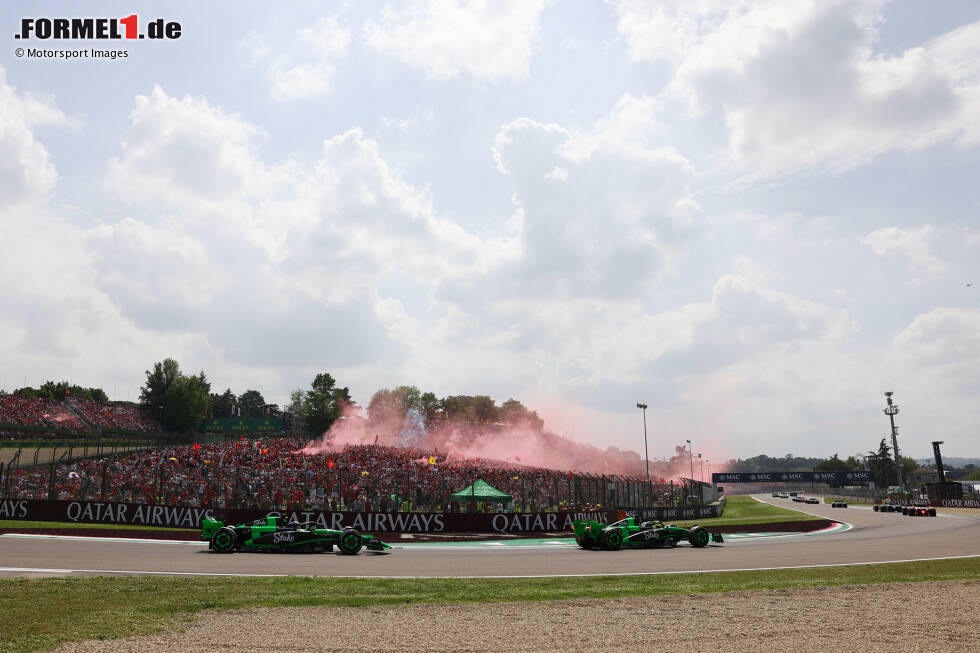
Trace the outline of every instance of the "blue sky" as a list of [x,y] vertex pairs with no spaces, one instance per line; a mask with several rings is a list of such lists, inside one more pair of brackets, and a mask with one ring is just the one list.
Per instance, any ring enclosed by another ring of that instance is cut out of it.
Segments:
[[[378,388],[410,383],[440,395],[482,393],[525,401],[558,432],[599,446],[642,447],[636,401],[648,402],[652,457],[671,455],[674,445],[692,438],[708,456],[851,454],[872,449],[887,431],[882,392],[896,392],[904,451],[927,457],[932,439],[945,439],[949,455],[976,456],[980,445],[974,426],[980,359],[979,282],[980,8],[972,2],[621,2],[252,3],[101,3],[92,17],[159,16],[182,23],[182,38],[165,42],[22,41],[12,38],[23,17],[82,16],[75,3],[5,3],[0,11],[9,46],[0,56],[0,232],[12,247],[2,261],[0,366],[10,388],[60,377],[135,399],[146,367],[167,356],[208,373],[216,388],[257,388],[279,403],[321,371],[329,371],[364,404]],[[15,47],[125,48],[129,56],[115,61],[17,58]]]

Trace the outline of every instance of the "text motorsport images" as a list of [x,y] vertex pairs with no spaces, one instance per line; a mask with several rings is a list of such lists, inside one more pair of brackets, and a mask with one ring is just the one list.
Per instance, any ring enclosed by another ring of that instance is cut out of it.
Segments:
[[[182,36],[182,27],[179,22],[158,18],[143,22],[136,13],[122,18],[52,18],[42,17],[22,18],[19,32],[14,34],[14,38],[20,40],[136,40],[140,39],[163,40],[176,40]],[[26,47],[17,47],[13,53],[19,58],[40,59],[91,59],[112,60],[128,58],[130,52],[125,49],[109,49],[95,48],[53,49]]]

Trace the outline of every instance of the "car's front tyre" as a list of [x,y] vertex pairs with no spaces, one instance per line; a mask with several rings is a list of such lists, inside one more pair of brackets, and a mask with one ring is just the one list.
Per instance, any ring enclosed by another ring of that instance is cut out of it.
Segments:
[[224,527],[217,530],[212,536],[210,543],[211,549],[217,553],[230,553],[234,551],[236,543],[236,537],[234,529],[230,527]]
[[344,530],[341,535],[338,544],[338,548],[341,554],[346,555],[356,555],[363,545],[363,541],[360,533],[354,529]]
[[710,540],[710,534],[702,528],[699,528],[690,534],[689,539],[690,544],[695,547],[700,548],[707,546]]

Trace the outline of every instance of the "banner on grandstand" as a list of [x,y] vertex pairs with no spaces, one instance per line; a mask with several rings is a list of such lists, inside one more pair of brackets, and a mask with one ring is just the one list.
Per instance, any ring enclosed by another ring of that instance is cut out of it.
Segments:
[[341,529],[349,526],[365,532],[439,533],[443,532],[510,533],[571,531],[574,519],[589,519],[602,522],[614,521],[619,515],[613,511],[596,511],[539,513],[391,513],[308,511],[269,511],[249,509],[223,509],[84,501],[0,500],[0,520],[6,519],[150,526],[173,528],[198,529],[205,517],[215,517],[231,524],[245,523],[271,515],[280,515],[301,522],[314,522],[318,528]]
[[283,428],[282,418],[235,418],[209,418],[201,420],[198,427],[199,432],[282,432]]
[[712,483],[761,483],[776,482],[785,483],[808,482],[837,483],[853,483],[873,481],[873,473],[869,471],[800,472],[753,472],[731,473],[712,473]]
[[709,505],[701,507],[656,507],[637,510],[628,510],[627,514],[641,519],[660,520],[700,519],[719,516],[719,507],[715,505]]

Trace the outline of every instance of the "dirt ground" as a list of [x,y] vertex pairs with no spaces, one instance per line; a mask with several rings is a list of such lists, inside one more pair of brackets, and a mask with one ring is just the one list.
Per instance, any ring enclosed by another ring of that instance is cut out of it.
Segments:
[[774,650],[931,651],[975,648],[980,627],[980,580],[794,589],[626,599],[585,599],[555,602],[353,608],[276,608],[207,613],[181,631],[113,641],[91,641],[63,646],[61,652],[136,651],[143,653],[182,651],[380,651],[437,651],[700,650],[712,652]]

